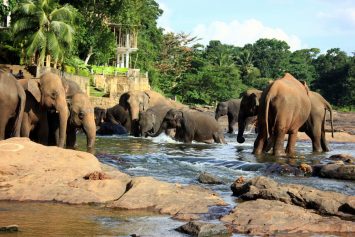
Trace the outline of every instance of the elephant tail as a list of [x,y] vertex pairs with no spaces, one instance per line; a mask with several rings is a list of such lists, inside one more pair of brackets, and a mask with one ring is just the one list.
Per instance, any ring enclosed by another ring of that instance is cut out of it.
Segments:
[[270,96],[271,97],[270,93],[269,92],[266,96],[265,101],[265,118],[266,134],[267,138],[269,135],[269,126],[268,122],[269,110],[269,105],[271,100]]
[[23,118],[25,107],[26,99],[26,95],[24,90],[22,86],[17,82],[16,84],[18,93],[19,100],[18,111],[18,115],[15,122],[14,127],[14,136],[19,137],[20,135],[21,130],[21,126]]
[[333,120],[333,113],[331,105],[326,101],[325,102],[326,108],[330,113],[330,117],[331,129],[332,136],[334,139],[334,135]]

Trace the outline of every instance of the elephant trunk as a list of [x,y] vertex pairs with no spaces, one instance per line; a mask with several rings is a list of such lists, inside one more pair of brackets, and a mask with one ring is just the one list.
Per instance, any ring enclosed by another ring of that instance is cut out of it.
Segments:
[[57,106],[56,109],[58,111],[59,115],[59,139],[60,140],[56,141],[58,147],[64,147],[65,143],[67,126],[68,116],[68,109],[67,104],[65,101],[62,103],[58,103],[61,104]]
[[239,143],[243,143],[245,142],[245,138],[243,136],[246,124],[246,118],[243,114],[239,113],[238,120],[238,129],[237,142]]
[[160,135],[161,133],[167,129],[167,123],[168,122],[164,121],[161,123],[161,125],[158,131],[154,134],[148,134],[152,137],[156,137]]
[[16,83],[17,88],[18,92],[19,103],[18,110],[18,115],[15,123],[15,127],[14,136],[19,137],[20,137],[21,133],[21,127],[24,114],[25,105],[26,101],[26,96],[25,91],[24,91],[22,86],[18,83]]
[[221,115],[217,112],[216,111],[215,116],[216,121],[218,121],[218,120],[220,116]]
[[91,153],[94,153],[95,149],[96,128],[96,126],[94,121],[94,117],[93,115],[89,115],[84,121],[83,124],[83,128],[85,132],[87,139],[87,151]]

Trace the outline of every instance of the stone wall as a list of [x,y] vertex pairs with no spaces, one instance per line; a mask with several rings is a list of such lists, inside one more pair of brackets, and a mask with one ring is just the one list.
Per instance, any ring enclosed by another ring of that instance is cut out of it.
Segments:
[[112,98],[104,97],[96,97],[90,96],[90,101],[94,108],[95,107],[99,107],[107,109],[108,108],[112,107],[117,104],[118,104],[118,98],[117,100]]

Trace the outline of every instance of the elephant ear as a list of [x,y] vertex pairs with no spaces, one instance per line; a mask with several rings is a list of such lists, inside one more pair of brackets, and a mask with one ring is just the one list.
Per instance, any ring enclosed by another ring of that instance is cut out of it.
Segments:
[[253,93],[250,95],[253,101],[253,105],[258,106],[259,106],[259,101],[258,96],[254,93]]
[[38,103],[40,103],[41,99],[41,93],[39,80],[33,79],[29,79],[23,86],[25,90],[29,91],[31,93]]
[[182,111],[176,111],[173,118],[176,122],[176,126],[179,127],[185,126],[184,125],[184,116]]

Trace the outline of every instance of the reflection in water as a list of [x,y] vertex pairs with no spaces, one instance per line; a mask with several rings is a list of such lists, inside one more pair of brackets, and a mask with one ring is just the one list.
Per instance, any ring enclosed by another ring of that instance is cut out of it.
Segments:
[[[247,134],[245,144],[236,143],[236,134],[226,136],[227,144],[203,144],[199,143],[185,144],[179,143],[164,135],[154,138],[136,138],[127,136],[117,137],[98,137],[96,144],[97,157],[104,163],[111,165],[124,172],[136,176],[152,176],[160,180],[185,184],[197,184],[197,178],[200,173],[205,171],[219,177],[225,184],[204,186],[217,192],[229,203],[234,205],[234,199],[231,195],[230,185],[237,177],[242,176],[248,179],[262,174],[260,170],[267,164],[275,162],[296,165],[301,163],[316,164],[322,159],[334,154],[345,153],[355,155],[355,148],[353,144],[335,143],[330,144],[332,151],[327,153],[313,154],[310,142],[297,142],[297,156],[293,159],[283,157],[279,158],[269,155],[253,156],[252,151],[255,134]],[[167,217],[158,216],[145,212],[126,212],[102,209],[91,206],[73,206],[49,203],[32,203],[0,202],[0,225],[18,224],[25,236],[43,236],[51,232],[50,236],[92,236],[96,235],[125,236],[132,234],[138,234],[154,236],[185,236],[171,230],[182,224]],[[315,177],[273,176],[278,182],[302,184],[312,186],[324,190],[336,191],[355,196],[355,185],[349,181],[322,179]],[[79,146],[81,150],[85,150],[86,138],[80,134],[79,139]]]

